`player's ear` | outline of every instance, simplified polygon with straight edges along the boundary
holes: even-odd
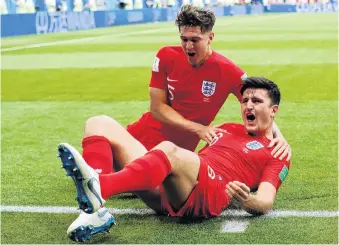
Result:
[[[279,106],[277,105],[272,105],[271,110],[271,116],[274,117],[275,117],[278,112],[279,108]]]
[[[214,37],[214,32],[210,32],[209,35],[209,41],[208,42],[209,44],[213,41]]]

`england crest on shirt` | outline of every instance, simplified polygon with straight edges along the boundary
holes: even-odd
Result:
[[[257,150],[264,147],[260,142],[256,141],[252,141],[246,144],[246,146],[247,148],[253,150]]]
[[[202,91],[203,95],[208,97],[213,95],[215,93],[216,87],[216,83],[214,82],[203,80],[202,87]]]

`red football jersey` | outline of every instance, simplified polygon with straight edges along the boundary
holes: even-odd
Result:
[[[203,125],[209,125],[214,119],[230,93],[233,93],[240,101],[240,88],[242,80],[246,75],[242,69],[241,69],[231,61],[222,55],[214,51],[207,61],[201,66],[197,68],[193,68],[189,63],[185,54],[181,46],[168,46],[160,49],[157,54],[153,65],[151,82],[149,86],[166,90],[168,94],[168,103],[171,107],[185,118]],[[194,150],[199,142],[199,138],[191,133],[182,131],[163,124],[154,119],[149,112],[142,116],[142,120],[149,127],[160,129],[165,139],[170,141],[182,147],[190,150]]]
[[[228,133],[217,133],[217,134],[210,146],[205,147],[199,151],[199,155],[207,160],[212,169],[226,179],[226,182],[233,181],[239,181],[244,183],[250,187],[251,191],[255,191],[261,182],[269,182],[278,190],[288,173],[290,165],[290,161],[276,159],[271,156],[271,152],[272,148],[268,148],[270,140],[265,137],[254,137],[247,134],[243,125],[242,124],[226,123],[219,128],[225,129]]]

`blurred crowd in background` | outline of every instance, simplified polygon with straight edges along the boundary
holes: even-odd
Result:
[[[73,11],[77,12],[90,10],[91,11],[126,9],[130,10],[134,9],[151,8],[176,8],[189,3],[199,6],[226,6],[250,4],[260,4],[264,5],[277,4],[294,4],[303,3],[307,4],[320,3],[325,4],[333,2],[333,0],[0,0],[0,14],[19,13],[33,13],[37,11],[41,11],[40,6],[45,6],[43,10],[50,12],[63,11]]]

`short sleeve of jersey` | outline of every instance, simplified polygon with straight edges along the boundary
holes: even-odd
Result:
[[[237,97],[240,102],[241,100],[241,94],[240,92],[242,84],[242,81],[246,79],[247,78],[247,74],[238,66],[235,64],[233,64],[233,69],[232,67],[233,73],[233,80],[232,93]]]
[[[152,68],[152,73],[151,80],[149,86],[149,87],[153,87],[163,89],[167,89],[167,82],[166,77],[167,79],[166,62],[167,52],[165,47],[159,50],[154,60]]]
[[[260,183],[263,182],[268,182],[270,183],[278,190],[280,186],[286,178],[288,174],[290,165],[290,162],[278,160],[279,159],[274,159],[266,165],[264,169],[260,179]]]

